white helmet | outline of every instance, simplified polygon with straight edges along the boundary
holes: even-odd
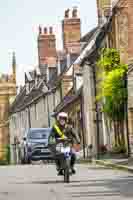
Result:
[[[67,121],[68,117],[68,114],[64,112],[62,112],[57,115],[57,120],[59,120],[61,118],[66,118]]]

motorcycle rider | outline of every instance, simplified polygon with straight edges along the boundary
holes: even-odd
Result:
[[[56,158],[56,139],[60,138],[64,139],[66,138],[71,139],[72,146],[74,144],[80,144],[80,140],[78,136],[75,132],[70,123],[68,123],[72,120],[68,121],[68,114],[64,112],[62,112],[57,115],[56,121],[52,128],[51,132],[49,136],[49,148],[50,148],[52,153],[55,158],[56,165],[57,167],[58,175],[63,175],[63,173],[61,167],[60,160],[57,156]],[[71,169],[73,174],[77,173],[76,172],[74,168],[75,160],[76,162],[76,157],[75,152],[72,152],[71,161]]]

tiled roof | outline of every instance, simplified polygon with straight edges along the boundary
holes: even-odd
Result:
[[[96,27],[94,28],[82,37],[80,41],[83,42],[88,42],[92,39],[91,38],[98,28],[99,27]]]
[[[23,88],[23,90],[21,90],[21,92],[17,95],[15,100],[11,106],[10,109],[10,114],[15,113],[21,110],[22,110],[32,103],[36,101],[45,94],[44,93],[42,90],[43,87],[45,83],[41,80],[39,84],[38,85],[33,87],[33,88],[27,96],[26,91],[26,87]]]

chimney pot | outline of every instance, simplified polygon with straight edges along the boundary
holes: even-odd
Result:
[[[77,17],[77,7],[74,7],[72,13],[72,17],[75,18]]]
[[[44,27],[44,34],[47,34],[47,27]]]
[[[71,10],[67,9],[65,12],[65,18],[69,18],[69,11]]]
[[[53,34],[53,27],[50,27],[49,29],[49,33],[52,34]]]

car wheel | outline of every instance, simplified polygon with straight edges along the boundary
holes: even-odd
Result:
[[[27,164],[31,164],[31,161],[28,157],[26,163]]]
[[[21,164],[26,164],[25,159],[23,157],[21,160]]]

